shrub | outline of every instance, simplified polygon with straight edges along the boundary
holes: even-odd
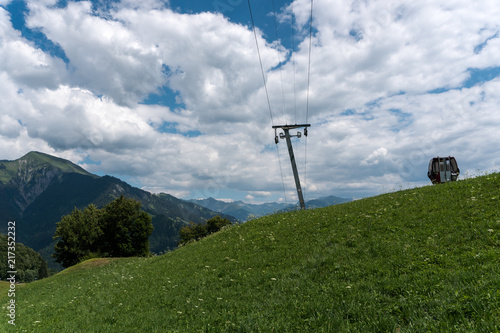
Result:
[[[187,226],[182,227],[179,232],[179,239],[180,237],[179,246],[184,245],[191,241],[196,241],[211,234],[219,231],[224,226],[232,224],[230,220],[226,218],[222,218],[219,216],[215,216],[207,221],[205,224],[196,224],[192,222]]]

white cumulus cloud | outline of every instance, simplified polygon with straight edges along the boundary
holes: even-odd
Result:
[[[74,160],[93,172],[120,176],[140,187],[187,197],[215,197],[254,200],[297,200],[286,144],[283,140],[276,146],[271,125],[310,122],[309,136],[292,140],[306,199],[333,194],[346,197],[371,195],[395,188],[428,184],[426,170],[429,159],[439,155],[455,155],[462,171],[498,169],[500,161],[497,156],[500,96],[500,61],[498,57],[500,46],[500,8],[495,1],[351,1],[329,0],[314,2],[312,47],[309,60],[309,28],[310,0],[300,0],[282,4],[279,20],[281,26],[288,24],[293,13],[297,30],[295,48],[274,38],[267,26],[258,26],[256,31],[268,96],[265,91],[253,32],[247,19],[238,22],[215,12],[190,12],[188,2],[173,11],[168,2],[155,0],[136,2],[127,0],[100,7],[101,2],[71,1],[61,6],[55,1],[27,1],[26,27],[44,35],[64,56],[52,53],[13,26],[5,1],[0,9],[0,146],[5,158],[14,159],[31,150],[38,150]],[[155,105],[145,104],[152,95],[169,101]]]

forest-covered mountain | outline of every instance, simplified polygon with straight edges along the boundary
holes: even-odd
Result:
[[[3,258],[0,262],[0,280],[4,281],[12,275],[7,273],[7,272],[15,270],[15,280],[18,282],[30,282],[48,277],[49,273],[47,263],[39,253],[21,243],[14,242],[12,239],[7,236],[0,234],[0,258]],[[9,236],[13,237],[11,233]],[[7,260],[11,258],[12,261]],[[14,269],[10,265],[12,264]]]
[[[90,173],[69,161],[39,152],[31,152],[14,161],[0,160],[0,218],[1,232],[6,234],[7,221],[16,221],[16,240],[23,243],[41,253],[51,266],[54,242],[53,237],[57,223],[63,215],[69,214],[75,207],[81,209],[92,203],[100,208],[121,195],[138,200],[142,203],[142,209],[153,216],[154,231],[150,238],[150,248],[154,253],[170,250],[176,247],[180,228],[191,221],[200,223],[218,214],[197,204],[184,201],[167,194],[156,195],[134,187],[114,177],[108,176],[101,177]],[[234,217],[224,216],[234,221]]]
[[[210,198],[205,199],[198,199],[188,200],[191,202],[200,205],[213,211],[233,216],[242,221],[244,221],[282,211],[289,211],[299,209],[298,204],[294,205],[283,203],[276,203],[276,202],[260,204],[249,204],[241,201],[227,202]],[[352,200],[333,196],[329,196],[321,198],[310,200],[306,202],[306,209],[320,208],[351,201]]]

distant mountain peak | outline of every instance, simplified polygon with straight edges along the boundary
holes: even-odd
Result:
[[[46,189],[52,184],[60,180],[64,174],[75,173],[95,177],[97,177],[75,164],[67,160],[36,151],[31,151],[15,161],[3,160],[0,161],[0,184],[9,184],[18,189],[19,197],[13,198],[22,211],[28,206]]]
[[[42,156],[52,158],[56,158],[53,156],[42,152],[36,151],[31,151],[29,152],[20,158],[21,159],[29,157],[33,157]]]
[[[29,164],[31,168],[41,168],[50,166],[59,169],[65,173],[78,173],[86,175],[93,175],[81,167],[68,160],[37,151],[32,151],[12,162],[16,162],[22,163],[26,161],[25,163]]]

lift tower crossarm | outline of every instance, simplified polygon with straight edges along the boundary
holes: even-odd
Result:
[[[296,124],[294,125],[278,125],[272,126],[273,129],[277,129],[280,128],[285,130],[286,129],[288,130],[298,128],[304,128],[312,126],[309,124]]]
[[[294,125],[280,125],[272,126],[274,130],[281,128],[284,132],[284,137],[286,140],[287,144],[293,172],[297,190],[299,200],[300,208],[304,210],[305,208],[305,204],[302,191],[299,177],[297,169],[291,141],[290,137],[296,135],[290,135],[289,130],[299,128],[305,128],[305,132],[304,135],[307,136],[307,127],[312,126],[309,124],[296,124]],[[295,136],[300,137],[300,133]],[[276,138],[276,144],[278,141]]]

